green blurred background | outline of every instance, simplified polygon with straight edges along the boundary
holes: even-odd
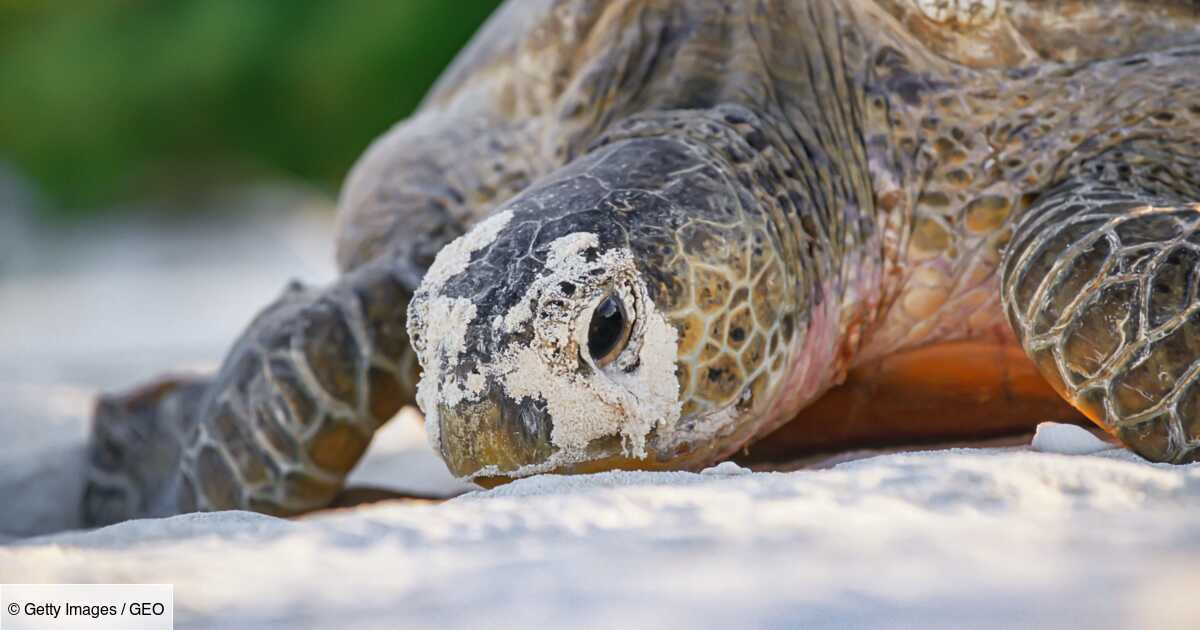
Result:
[[[498,3],[491,0],[0,0],[0,158],[31,179],[40,191],[42,216],[59,221],[111,211],[127,199],[162,199],[161,212],[204,206],[175,202],[218,189],[266,179],[298,179],[332,194],[351,164],[373,138],[413,110],[430,85]]]

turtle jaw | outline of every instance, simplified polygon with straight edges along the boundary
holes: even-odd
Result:
[[[437,436],[434,445],[450,472],[457,478],[490,488],[537,474],[587,474],[615,470],[665,471],[670,470],[698,470],[727,457],[753,438],[761,428],[761,423],[751,418],[736,419],[734,409],[722,409],[710,414],[709,418],[681,418],[674,423],[634,422],[653,426],[642,438],[641,448],[632,448],[629,437],[620,433],[611,433],[592,438],[580,447],[563,447],[554,442],[556,424],[569,431],[572,425],[585,424],[594,419],[588,410],[579,416],[552,418],[544,401],[526,397],[515,400],[501,387],[489,387],[481,400],[461,400],[456,406],[439,402],[429,420],[437,423],[431,432]],[[727,428],[718,435],[680,433],[677,425],[704,422]]]
[[[685,447],[668,456],[657,451],[658,429],[652,428],[643,436],[640,450],[631,446],[631,439],[618,432],[594,437],[579,445],[562,445],[561,434],[591,423],[604,413],[602,409],[586,410],[576,416],[552,417],[544,400],[524,396],[514,400],[502,386],[489,387],[480,400],[462,400],[456,406],[438,402],[435,414],[429,414],[438,425],[431,428],[437,437],[435,447],[452,474],[461,479],[489,487],[541,473],[566,474],[583,474],[615,469],[638,470],[661,470],[686,468],[707,462],[694,462],[690,448]],[[555,425],[560,427],[558,444],[555,439]],[[598,407],[604,406],[600,401],[591,400]]]
[[[543,468],[554,452],[549,437],[553,424],[545,410],[527,399],[519,403],[512,400],[502,392],[491,390],[484,400],[476,402],[463,402],[456,406],[439,403],[436,416],[438,440],[437,449],[453,476],[472,481],[481,474],[500,475],[511,475],[523,470],[535,470]]]
[[[641,454],[631,453],[620,436],[611,435],[593,440],[581,452],[555,447],[550,438],[553,422],[541,405],[530,404],[528,399],[516,405],[501,394],[482,403],[460,405],[457,409],[439,404],[437,415],[439,440],[436,447],[453,476],[490,489],[521,478],[544,473],[569,475],[597,473],[612,470],[690,470],[706,467],[733,449],[719,441],[680,445],[667,452],[659,452],[653,444],[658,441],[654,431],[647,438],[648,443]]]

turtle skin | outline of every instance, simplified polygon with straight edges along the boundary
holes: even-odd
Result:
[[[1149,460],[1184,463],[1200,454],[1197,238],[1200,110],[1200,20],[1191,1],[887,0],[511,0],[496,13],[433,88],[418,111],[372,144],[349,175],[340,200],[337,257],[342,276],[328,288],[293,286],[254,320],[211,378],[165,380],[97,403],[83,513],[89,524],[191,511],[238,508],[288,516],[329,505],[376,430],[406,404],[421,405],[432,444],[454,474],[486,485],[541,472],[586,472],[614,468],[691,469],[717,462],[790,421],[803,442],[837,430],[841,416],[803,420],[824,395],[869,367],[918,349],[981,341],[1023,351],[1062,399]],[[970,418],[955,428],[970,435]]]

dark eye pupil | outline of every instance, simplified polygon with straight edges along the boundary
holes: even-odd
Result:
[[[594,360],[600,360],[614,350],[623,335],[625,324],[621,307],[614,297],[609,296],[597,306],[592,316],[589,327],[588,342],[588,350]]]

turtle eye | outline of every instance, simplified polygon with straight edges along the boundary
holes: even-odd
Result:
[[[589,326],[587,344],[590,355],[598,367],[604,367],[616,359],[628,343],[631,328],[627,320],[624,307],[616,295],[608,295],[593,311]]]

